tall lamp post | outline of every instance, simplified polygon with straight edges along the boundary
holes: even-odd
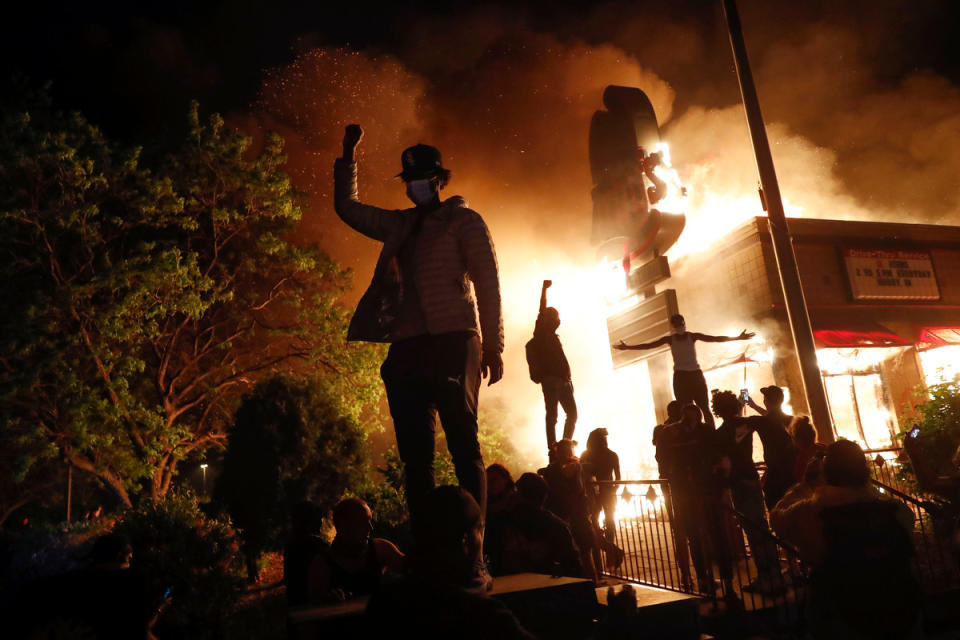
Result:
[[[206,476],[208,464],[203,462],[200,466],[202,473],[202,493],[205,498],[206,496]]]
[[[833,427],[826,394],[816,356],[815,345],[791,237],[787,224],[772,156],[748,58],[740,20],[735,0],[722,0],[748,125],[754,148],[762,189],[768,212],[768,223],[794,344],[800,367],[805,396],[810,413],[821,439],[828,443],[834,441]]]

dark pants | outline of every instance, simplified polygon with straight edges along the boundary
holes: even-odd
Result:
[[[601,487],[599,491],[599,505],[602,509],[604,514],[604,538],[609,542],[613,542],[615,538],[616,526],[615,514],[616,510],[617,495],[615,487],[609,486],[607,487]]]
[[[707,384],[701,370],[694,371],[674,370],[673,385],[675,399],[684,405],[693,401],[699,407],[703,414],[704,421],[713,428],[715,425],[709,404]]]
[[[778,469],[769,467],[764,477],[763,488],[764,501],[769,512],[772,511],[778,502],[795,483],[792,469]]]
[[[546,377],[541,384],[544,399],[546,414],[545,418],[547,443],[549,448],[556,443],[556,425],[558,417],[558,404],[563,408],[565,415],[563,438],[570,439],[573,435],[577,418],[577,409],[574,397],[572,381],[558,377]]]
[[[381,370],[391,414],[393,419],[399,455],[404,464],[408,509],[415,514],[422,498],[434,487],[433,467],[436,423],[439,415],[460,486],[474,496],[484,514],[486,507],[486,486],[485,469],[478,441],[477,413],[479,388],[481,383],[481,340],[474,332],[456,332],[434,335],[420,336],[392,344]]]
[[[732,496],[735,509],[746,517],[747,521],[741,523],[746,535],[759,574],[769,577],[775,577],[780,575],[779,559],[779,552],[771,536],[764,509],[763,497],[758,480],[741,480],[732,482]]]

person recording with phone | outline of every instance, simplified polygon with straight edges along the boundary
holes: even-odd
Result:
[[[646,350],[664,346],[670,347],[674,367],[673,386],[675,399],[683,404],[694,402],[700,409],[707,424],[713,429],[715,425],[712,416],[706,381],[697,359],[696,341],[711,342],[726,342],[751,339],[755,334],[744,330],[737,336],[718,336],[687,331],[684,317],[678,313],[670,317],[670,334],[648,343],[629,345],[621,341],[612,347],[619,350]]]
[[[796,475],[794,467],[797,463],[797,450],[788,428],[795,420],[794,416],[783,413],[782,407],[785,397],[783,390],[777,386],[771,385],[761,388],[764,407],[759,407],[750,397],[747,389],[741,389],[740,402],[760,413],[761,419],[757,421],[755,430],[761,441],[766,469],[761,480],[765,503],[768,509],[772,509],[794,483],[803,477]]]

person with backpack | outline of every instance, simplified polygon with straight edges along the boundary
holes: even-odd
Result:
[[[552,280],[544,280],[541,292],[539,312],[535,325],[533,338],[526,343],[526,356],[531,379],[541,385],[545,406],[545,421],[548,449],[552,450],[556,443],[556,425],[558,418],[558,403],[566,414],[562,439],[572,439],[577,419],[577,409],[569,364],[564,353],[562,345],[556,331],[560,324],[559,312],[554,308],[546,306],[547,289],[552,285]]]

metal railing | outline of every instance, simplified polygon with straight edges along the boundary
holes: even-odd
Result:
[[[960,587],[960,563],[954,538],[958,531],[958,514],[955,507],[944,502],[936,502],[920,499],[873,478],[872,483],[883,493],[907,506],[914,515],[912,538],[914,550],[913,562],[915,574],[923,590],[928,594],[939,593]]]
[[[744,614],[741,621],[754,631],[799,632],[805,597],[806,571],[794,548],[771,533],[765,522],[754,521],[735,509],[728,495],[721,492],[708,496],[683,493],[676,495],[664,479],[597,483],[617,487],[619,495],[615,526],[607,532],[608,538],[623,551],[622,562],[613,567],[608,553],[604,575],[699,596],[708,600],[714,611]]]
[[[863,451],[868,461],[872,479],[877,482],[893,488],[902,493],[915,497],[916,487],[906,479],[901,462],[902,449],[898,447],[887,447],[889,448],[869,449]]]

